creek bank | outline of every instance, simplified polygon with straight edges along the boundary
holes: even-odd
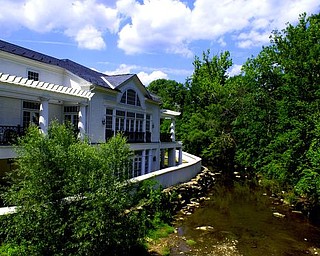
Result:
[[[207,195],[215,183],[217,178],[217,177],[221,176],[221,172],[216,172],[212,171],[205,167],[203,169],[196,177],[192,179],[188,182],[179,184],[165,189],[164,188],[163,193],[174,199],[170,202],[172,209],[171,209],[174,214],[180,211],[186,215],[191,215],[195,208],[199,207],[201,202],[211,199]]]
[[[230,255],[234,256],[239,255],[244,255],[243,250],[253,250],[257,252],[265,247],[271,250],[269,247],[274,246],[274,250],[280,250],[278,244],[285,239],[286,244],[290,239],[290,233],[285,233],[289,225],[293,235],[301,233],[301,237],[295,243],[302,247],[308,242],[308,247],[302,250],[296,248],[295,255],[305,255],[305,253],[313,255],[320,254],[320,249],[316,245],[319,241],[309,231],[309,236],[304,236],[301,228],[306,229],[309,224],[304,221],[304,216],[301,211],[296,210],[283,199],[285,193],[275,194],[266,191],[256,182],[251,184],[248,177],[240,177],[235,172],[234,179],[230,180],[230,187],[228,184],[220,191],[218,186],[223,184],[224,176],[219,172],[211,171],[205,168],[202,172],[189,182],[165,189],[163,192],[172,195],[175,199],[171,201],[172,207],[175,211],[175,218],[173,224],[176,231],[167,238],[163,238],[158,242],[158,246],[163,246],[170,250],[170,255]],[[280,223],[286,223],[280,233],[276,235],[272,229],[277,229]],[[251,211],[242,227],[242,216],[247,210]],[[236,201],[232,201],[231,193],[235,188],[237,195]],[[259,225],[264,225],[268,223],[262,230],[258,229]],[[251,200],[258,195],[259,200]],[[233,229],[239,225],[240,230]],[[287,247],[288,253],[293,250]],[[316,234],[316,237],[320,236],[318,230]],[[217,208],[212,213],[212,207]],[[229,219],[231,215],[235,219]],[[229,209],[230,205],[234,210]],[[153,255],[162,255],[160,254],[150,254]],[[267,228],[271,229],[266,232]],[[277,238],[274,239],[275,234]]]
[[[232,185],[234,181],[246,183],[252,180],[246,175],[242,175],[238,172],[234,172],[232,176],[228,177],[224,177],[223,173],[220,171],[211,170],[205,167],[203,167],[202,171],[194,178],[188,182],[169,187],[163,190],[162,192],[168,195],[168,198],[173,198],[170,202],[171,211],[174,215],[179,212],[186,216],[191,215],[196,208],[200,207],[201,203],[210,199],[212,189],[215,184],[220,183],[226,183]],[[252,189],[259,187],[266,190],[263,194],[271,199],[273,206],[282,205],[285,210],[285,213],[281,212],[274,212],[273,215],[278,218],[284,218],[287,214],[294,213],[292,214],[307,216],[311,222],[317,225],[320,225],[320,208],[315,208],[314,210],[310,210],[310,206],[308,202],[302,198],[297,199],[295,203],[290,204],[288,200],[286,200],[286,191],[281,191],[277,193],[263,186],[260,181],[256,182],[252,181]],[[181,220],[182,219],[181,214],[179,214]],[[259,177],[255,177],[259,180]]]

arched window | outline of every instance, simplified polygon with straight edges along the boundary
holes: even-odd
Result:
[[[141,103],[138,95],[134,90],[130,89],[129,89],[123,93],[122,97],[120,102],[126,104],[137,106],[141,106]]]

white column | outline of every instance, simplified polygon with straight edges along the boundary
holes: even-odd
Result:
[[[112,120],[112,129],[115,136],[116,134],[116,109],[113,109]]]
[[[170,137],[173,142],[175,142],[175,120],[173,119],[171,119],[170,131],[171,137]]]
[[[141,173],[143,176],[146,172],[145,173],[146,169],[145,171],[146,161],[145,163],[146,157],[146,150],[143,150],[142,153],[142,165],[141,163],[142,166],[141,167],[142,171],[141,169]]]
[[[80,139],[84,139],[84,138],[86,131],[86,110],[87,104],[82,103],[78,106],[80,106],[79,111],[79,120],[78,125],[79,133],[78,135]]]
[[[174,148],[170,149],[168,149],[168,166],[171,167],[176,165],[175,159],[176,155],[176,149]]]
[[[180,146],[179,151],[178,163],[179,165],[182,164],[182,149]]]
[[[152,165],[153,159],[153,150],[151,149],[149,150],[148,161],[148,173],[152,172],[152,168],[153,164]]]
[[[43,134],[47,134],[48,127],[49,115],[49,99],[47,98],[40,98],[41,102],[40,103],[40,109],[39,122],[40,130]]]
[[[142,141],[146,142],[146,113],[144,113],[143,126],[143,130],[142,131],[144,134],[144,140]]]

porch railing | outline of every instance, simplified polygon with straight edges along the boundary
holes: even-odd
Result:
[[[25,131],[25,129],[21,126],[20,125],[14,126],[0,125],[0,145],[9,145],[14,144],[17,142],[18,138],[24,135]]]

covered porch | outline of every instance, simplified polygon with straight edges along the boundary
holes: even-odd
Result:
[[[53,120],[57,120],[60,122],[69,121],[74,124],[82,137],[85,133],[86,127],[86,107],[93,94],[92,92],[38,81],[30,80],[20,77],[0,73],[0,90],[1,94],[0,99],[0,146],[10,145],[16,142],[18,137],[24,135],[27,127],[32,123],[38,126],[41,133],[47,133],[49,123]]]

